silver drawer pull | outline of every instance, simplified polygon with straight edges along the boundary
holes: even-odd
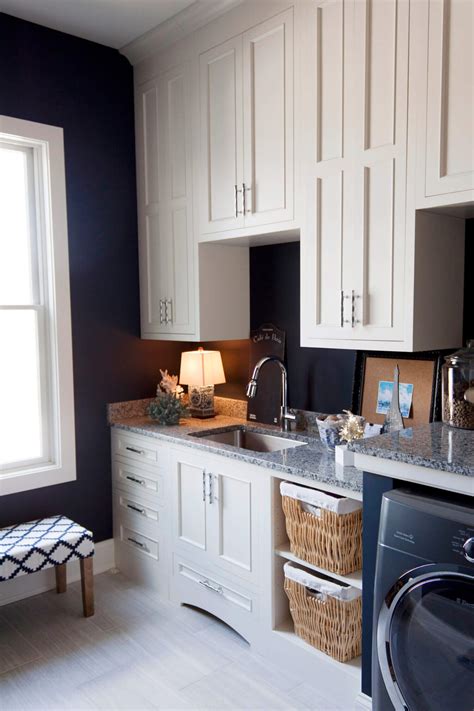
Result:
[[[141,480],[135,477],[130,475],[126,475],[126,479],[127,479],[135,483],[143,486],[145,485],[145,481],[143,480]]]
[[[200,580],[199,583],[200,584],[208,589],[221,595],[225,594],[224,593],[223,588],[220,586],[214,587],[207,579],[205,580]]]
[[[145,509],[140,508],[132,504],[127,504],[127,508],[128,508],[142,515],[146,515],[146,513]]]
[[[125,449],[132,452],[140,455],[144,455],[145,453],[145,451],[144,450],[140,450],[130,446],[126,446]]]
[[[138,547],[148,552],[149,550],[147,546],[141,542],[131,537],[128,537],[127,540]]]

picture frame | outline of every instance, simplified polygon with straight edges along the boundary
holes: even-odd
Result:
[[[357,351],[355,363],[352,397],[352,412],[365,417],[368,422],[376,424],[383,424],[386,415],[376,414],[378,385],[381,380],[393,381],[394,366],[399,365],[400,375],[400,383],[413,383],[413,401],[409,417],[403,419],[405,426],[410,427],[441,420],[441,369],[445,356],[452,351],[429,351],[414,353],[363,351]]]

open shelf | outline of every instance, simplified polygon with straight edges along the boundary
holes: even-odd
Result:
[[[285,559],[301,565],[307,568],[323,574],[334,579],[350,585],[361,590],[362,588],[362,570],[360,570],[348,575],[340,575],[329,571],[323,568],[316,566],[296,557],[295,555],[291,553],[289,543],[284,543],[279,545],[279,547],[275,549],[275,554]]]
[[[304,650],[307,653],[313,655],[315,659],[321,660],[350,675],[356,678],[360,678],[361,672],[361,655],[347,662],[339,662],[306,642],[295,633],[292,620],[288,619],[275,629],[274,633],[289,642]]]

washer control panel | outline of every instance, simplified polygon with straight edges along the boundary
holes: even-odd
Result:
[[[463,545],[463,550],[464,556],[466,560],[472,563],[474,563],[474,537],[471,537],[466,540]]]

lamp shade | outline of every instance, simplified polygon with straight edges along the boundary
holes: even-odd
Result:
[[[220,351],[204,350],[201,348],[195,351],[182,352],[181,357],[180,376],[179,380],[181,384],[200,386],[209,386],[226,382]]]

